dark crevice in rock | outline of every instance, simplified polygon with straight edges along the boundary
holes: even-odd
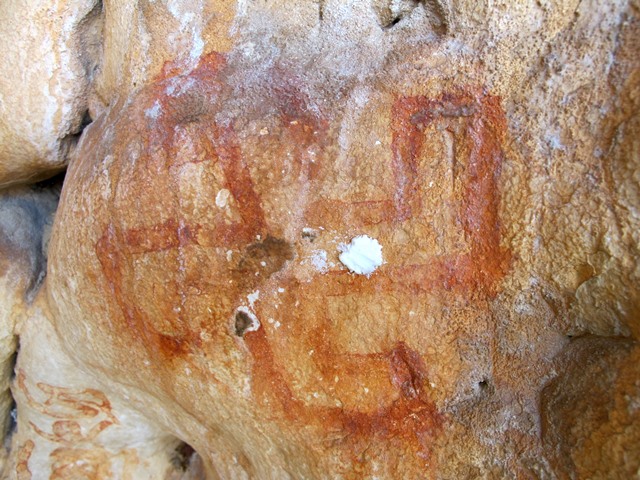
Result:
[[[320,23],[324,22],[325,6],[325,1],[327,0],[318,0],[318,18]]]
[[[60,141],[60,146],[59,157],[65,159],[65,165],[69,163],[71,157],[82,137],[84,131],[93,121],[87,108],[79,118],[77,127],[68,135]],[[54,174],[57,175],[62,169]]]
[[[417,7],[423,7],[425,15],[433,32],[439,35],[444,35],[450,32],[450,14],[448,6],[444,0],[373,0],[372,4],[377,16],[381,28],[388,30],[392,29],[400,23],[405,18],[409,17]]]
[[[172,456],[171,461],[172,465],[178,470],[182,471],[182,472],[186,471],[189,465],[191,458],[196,452],[189,444],[182,442],[176,448]]]
[[[207,476],[201,456],[195,450],[195,449],[185,442],[181,442],[175,449],[171,458],[171,463],[174,468],[174,473],[168,476],[166,480],[206,480]]]
[[[95,4],[91,11],[79,22],[75,32],[76,44],[76,48],[78,49],[79,57],[87,78],[91,82],[99,68],[101,62],[103,51],[104,6],[102,1],[98,0]]]
[[[13,264],[25,265],[26,283],[23,294],[27,303],[31,303],[42,285],[46,274],[48,242],[55,212],[59,200],[64,174],[60,174],[49,179],[30,186],[8,191],[0,197],[0,245],[3,245]]]
[[[3,441],[2,446],[8,451],[11,447],[11,442],[13,435],[16,431],[17,427],[17,409],[15,400],[10,389],[8,389],[8,394],[11,398],[11,408],[8,409],[6,417],[0,420],[1,421],[2,429],[1,433]],[[15,352],[14,352],[10,361],[11,368],[11,372],[9,380],[9,385],[12,383],[15,377],[15,368],[19,347],[19,339],[18,339]]]
[[[235,320],[235,334],[241,338],[247,330],[253,325],[253,321],[250,317],[249,314],[241,310],[236,313]]]

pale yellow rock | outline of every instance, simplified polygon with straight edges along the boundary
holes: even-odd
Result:
[[[25,187],[14,187],[0,193],[0,435],[4,448],[11,423],[10,412],[14,404],[9,391],[9,384],[12,377],[17,341],[15,330],[16,326],[23,322],[28,314],[29,306],[40,287],[46,271],[46,246],[59,193],[55,188],[49,189]],[[6,451],[2,447],[2,465]]]
[[[99,8],[97,0],[17,0],[0,3],[0,49],[3,53],[0,63],[0,187],[16,183],[32,182],[50,176],[64,169],[77,142],[87,108],[88,90],[97,62],[96,54],[99,49]]]
[[[101,390],[100,385],[67,357],[47,317],[46,307],[36,304],[18,330],[22,347],[28,353],[19,355],[11,392],[17,404],[17,429],[11,440],[11,456],[2,477],[7,479],[88,478],[104,479],[129,478],[139,480],[168,478],[177,468],[171,463],[179,442],[175,437],[152,426],[140,412],[132,410],[125,399],[115,399]]]
[[[100,113],[119,96],[126,96],[147,84],[165,68],[188,70],[196,66],[201,54],[214,50],[222,53],[231,47],[231,23],[235,14],[235,1],[217,2],[202,0],[162,0],[141,3],[128,0],[104,0],[103,5],[103,19],[102,54],[97,75],[92,85],[91,112],[94,117]]]

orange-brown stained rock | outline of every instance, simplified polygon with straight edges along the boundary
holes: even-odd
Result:
[[[435,99],[423,97],[401,97],[394,103],[391,128],[393,133],[393,163],[396,185],[396,221],[401,222],[410,218],[419,207],[424,192],[422,179],[418,176],[416,162],[421,153],[425,139],[423,130],[438,118],[465,118],[464,147],[468,152],[468,161],[464,173],[464,190],[458,208],[458,220],[461,224],[470,247],[468,255],[459,255],[444,261],[435,270],[444,273],[444,282],[447,288],[489,289],[504,276],[510,255],[500,247],[500,221],[498,217],[499,197],[499,179],[503,157],[501,142],[506,128],[504,114],[501,109],[498,98],[474,89],[467,91],[462,90],[458,92],[446,93]]]
[[[446,367],[431,349],[456,362],[453,368],[463,371],[474,358],[457,360],[455,349],[434,333],[461,329],[444,316],[443,325],[429,331],[429,317],[439,314],[438,302],[464,305],[477,318],[488,313],[487,301],[495,294],[508,266],[509,254],[500,248],[499,179],[502,159],[501,140],[505,126],[498,99],[475,88],[461,89],[434,98],[389,96],[378,108],[388,118],[389,150],[368,161],[388,166],[390,178],[374,179],[382,186],[374,198],[354,190],[330,197],[340,177],[336,144],[340,112],[313,110],[297,79],[275,67],[262,104],[221,121],[229,99],[225,58],[212,54],[187,76],[161,78],[128,107],[111,140],[119,154],[108,167],[111,189],[97,228],[94,248],[105,296],[119,314],[108,319],[115,336],[144,348],[164,387],[180,396],[182,365],[197,375],[204,388],[209,381],[220,385],[227,369],[237,376],[247,375],[257,416],[293,431],[310,449],[328,452],[372,475],[375,462],[400,462],[398,468],[436,471],[431,447],[446,425],[446,416],[438,409],[432,382]],[[368,232],[382,243],[386,263],[369,278],[354,275],[337,266],[335,239]],[[332,256],[333,265],[325,272],[301,269],[310,248],[318,248]],[[453,141],[453,166],[444,165],[430,137],[442,129]],[[249,320],[237,321],[237,307],[253,310],[261,326],[252,332]],[[396,239],[398,232],[405,232],[420,250],[407,253]],[[430,172],[442,185],[439,198],[427,192]],[[366,322],[382,322],[369,341]],[[304,239],[303,227],[318,227],[312,239]],[[458,386],[452,383],[439,397],[456,395]],[[354,175],[353,183],[363,183],[369,170]],[[212,358],[219,372],[204,368]],[[284,325],[279,330],[268,320],[276,318]],[[220,205],[216,200],[221,191],[227,191]],[[260,294],[256,305],[247,297]],[[446,238],[438,236],[443,221]]]
[[[51,453],[52,468],[50,480],[65,480],[71,478],[80,478],[90,480],[96,480],[113,477],[113,473],[109,466],[110,455],[108,451],[102,449],[62,448],[58,448]]]
[[[32,453],[35,447],[35,443],[31,440],[28,440],[25,444],[19,447],[18,453],[16,457],[17,461],[16,470],[16,478],[19,480],[31,480],[32,476],[32,473],[28,467],[28,463]]]
[[[354,354],[341,351],[332,335],[332,324],[356,321],[344,316],[335,318],[327,311],[328,299],[356,295],[376,295],[383,299],[387,294],[406,301],[412,296],[451,290],[480,300],[477,308],[486,308],[481,299],[492,296],[508,265],[508,253],[500,248],[500,223],[497,212],[499,200],[498,181],[503,153],[498,140],[506,127],[497,99],[474,91],[470,93],[444,94],[434,101],[421,97],[399,97],[393,107],[392,122],[393,142],[393,165],[396,197],[393,201],[338,202],[320,199],[313,203],[307,217],[315,224],[331,228],[340,227],[338,211],[357,209],[364,220],[355,227],[382,224],[392,231],[413,218],[422,207],[421,198],[426,181],[419,177],[417,165],[425,139],[422,131],[429,122],[442,117],[464,117],[463,143],[468,155],[462,176],[463,192],[455,209],[468,246],[466,253],[453,253],[424,264],[399,266],[385,265],[370,278],[337,271],[316,277],[309,287],[286,281],[285,290],[298,292],[285,301],[290,305],[304,303],[307,309],[292,322],[308,320],[315,325],[309,329],[292,326],[291,343],[307,342],[315,365],[324,379],[343,378],[355,384],[362,383],[363,372],[375,372],[379,380],[387,369],[387,383],[381,389],[386,392],[397,391],[393,400],[374,409],[346,407],[314,407],[297,398],[290,385],[297,381],[282,372],[285,355],[274,353],[264,329],[246,333],[245,340],[254,358],[254,391],[274,397],[289,422],[308,425],[321,421],[326,430],[344,432],[346,449],[351,452],[350,462],[359,462],[359,437],[382,442],[401,439],[425,468],[429,465],[429,448],[443,421],[428,393],[428,378],[421,354],[408,347],[402,340],[394,342],[378,353]],[[270,311],[262,314],[265,318],[276,312]]]
[[[96,252],[115,301],[120,308],[127,327],[128,332],[136,341],[146,345],[149,350],[160,354],[163,361],[167,362],[178,354],[184,354],[199,346],[200,341],[197,336],[186,332],[175,335],[169,335],[158,332],[154,327],[152,322],[144,312],[129,299],[123,288],[123,281],[122,277],[128,252],[121,247],[128,245],[127,241],[117,238],[114,226],[109,226],[105,234],[96,245]],[[148,250],[141,250],[142,253],[169,248],[170,242],[166,237],[159,237],[158,242],[151,245]],[[158,228],[152,228],[156,233]],[[139,246],[134,242],[134,248]]]
[[[339,432],[339,438],[328,438],[329,446],[338,450],[345,448],[349,452],[348,461],[357,463],[362,461],[361,456],[370,442],[403,442],[420,460],[425,468],[429,465],[430,445],[433,437],[442,428],[443,418],[425,392],[426,373],[419,355],[401,343],[381,358],[388,366],[388,381],[401,392],[399,399],[387,406],[382,406],[371,413],[336,407],[312,407],[296,399],[278,367],[263,329],[246,334],[245,339],[254,357],[256,367],[254,371],[254,389],[258,395],[273,395],[286,419],[291,423],[312,426],[330,433]]]
[[[633,285],[635,223],[629,214],[635,203],[633,146],[635,82],[632,50],[619,33],[637,31],[633,8],[620,2],[582,4],[576,16],[566,15],[568,5],[509,9],[493,8],[417,9],[399,16],[386,29],[357,29],[368,15],[346,15],[351,9],[318,11],[320,23],[279,12],[288,2],[269,2],[252,28],[253,16],[238,24],[238,48],[228,56],[205,56],[197,69],[184,73],[170,65],[156,84],[112,107],[109,121],[91,126],[83,137],[105,146],[79,182],[72,166],[59,231],[72,241],[59,243],[50,284],[59,307],[59,330],[82,364],[95,365],[122,384],[137,385],[172,415],[156,415],[193,444],[212,467],[225,447],[233,452],[219,463],[246,465],[246,473],[261,473],[251,462],[271,456],[282,477],[311,478],[344,474],[388,478],[494,478],[554,475],[555,463],[537,453],[538,393],[554,373],[549,361],[563,346],[562,333],[589,331],[603,335],[625,334],[635,311],[622,283]],[[350,274],[337,261],[337,246],[362,233],[380,241],[386,262],[369,278]],[[514,140],[506,168],[511,178],[500,180],[505,123],[500,97],[461,82],[486,83],[504,96]],[[502,208],[512,245],[501,249],[500,188],[507,188]],[[434,11],[449,28],[430,32],[424,22]],[[509,247],[514,249],[516,271],[502,282],[510,263]],[[441,470],[423,457],[431,451],[444,463]],[[157,105],[162,112],[154,122],[145,117]],[[112,145],[95,139],[101,134],[116,137]],[[590,459],[590,448],[579,448],[576,454]],[[237,311],[249,312],[236,329]],[[616,411],[628,409],[621,393]],[[260,62],[266,48],[271,68]],[[625,421],[605,427],[615,432]],[[331,456],[344,459],[336,469]],[[374,463],[389,468],[375,473]]]

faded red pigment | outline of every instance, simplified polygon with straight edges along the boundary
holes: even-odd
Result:
[[[431,442],[445,421],[428,395],[428,369],[421,355],[400,340],[378,353],[358,354],[341,352],[331,336],[331,317],[324,299],[356,294],[363,295],[392,294],[401,299],[441,291],[472,297],[482,302],[492,297],[509,266],[510,252],[500,247],[499,184],[503,154],[501,143],[506,127],[500,99],[475,88],[460,88],[434,98],[398,95],[391,106],[391,160],[395,197],[380,201],[347,201],[316,199],[305,206],[305,216],[314,224],[338,229],[341,224],[336,212],[348,208],[354,212],[349,221],[357,227],[376,225],[391,229],[400,227],[421,212],[425,197],[424,182],[419,176],[418,162],[425,145],[425,128],[450,117],[462,121],[463,129],[456,137],[459,151],[466,154],[466,167],[458,173],[464,191],[455,207],[457,220],[464,233],[467,251],[432,258],[428,263],[412,265],[387,265],[370,278],[337,271],[318,276],[305,285],[283,275],[282,284],[315,312],[322,312],[306,325],[297,326],[302,340],[315,349],[314,363],[326,379],[338,376],[356,380],[361,371],[371,369],[387,379],[389,390],[396,392],[396,400],[373,411],[306,404],[293,393],[286,369],[280,364],[267,331],[263,328],[244,334],[243,341],[253,358],[252,389],[257,399],[268,398],[290,422],[342,432],[335,445],[351,452],[353,462],[358,463],[368,439],[402,443],[428,466]],[[229,191],[235,202],[241,220],[231,223],[203,224],[177,216],[148,227],[121,228],[116,217],[106,226],[95,250],[112,295],[122,313],[128,334],[140,340],[164,363],[192,353],[202,347],[198,329],[190,326],[185,314],[172,311],[173,300],[162,299],[167,321],[173,322],[175,334],[158,333],[153,321],[126,288],[125,278],[132,270],[133,256],[184,248],[192,245],[241,249],[243,256],[226,271],[209,271],[205,264],[190,282],[206,290],[211,275],[231,279],[231,283],[216,287],[231,304],[244,297],[264,280],[250,275],[256,262],[268,263],[266,275],[280,274],[295,254],[291,244],[280,238],[280,229],[270,225],[243,149],[233,124],[219,125],[214,114],[225,107],[225,58],[211,53],[188,76],[198,87],[176,97],[166,93],[177,73],[169,68],[144,95],[158,102],[164,113],[153,128],[142,132],[143,149],[138,168],[153,169],[157,184],[162,188],[172,184],[172,169],[178,165],[176,125],[187,125],[199,149],[192,162],[210,162],[221,167]],[[281,126],[293,148],[301,178],[312,184],[322,176],[324,157],[314,164],[304,160],[305,151],[312,145],[323,147],[331,142],[331,119],[320,113],[313,113],[301,88],[286,72],[275,69],[271,100],[278,108]],[[304,316],[304,305],[297,314],[297,321]],[[173,203],[178,213],[179,197]]]

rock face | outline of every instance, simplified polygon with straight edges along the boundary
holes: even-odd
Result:
[[[638,259],[639,203],[640,6],[633,2],[503,2],[394,1],[194,2],[105,2],[95,14],[103,26],[95,74],[83,78],[91,124],[83,130],[65,178],[51,242],[46,283],[17,332],[24,338],[13,387],[18,423],[5,473],[8,478],[79,478],[78,464],[90,478],[557,478],[632,478],[640,470],[640,403]],[[379,242],[384,262],[362,275],[340,262],[341,251],[361,234]],[[59,350],[59,358],[42,358],[46,346]]]
[[[87,110],[89,86],[95,70],[100,42],[100,8],[96,0],[18,1],[0,4],[0,48],[3,52],[3,60],[0,64],[0,186],[39,180],[63,170],[77,142],[84,122],[89,121]]]
[[[0,310],[0,431],[3,440],[11,427],[11,413],[13,403],[9,389],[15,361],[14,355],[17,345],[16,329],[23,323],[28,315],[28,308],[42,284],[46,269],[46,248],[59,193],[59,185],[54,184],[51,189],[41,185],[30,187],[14,187],[0,192],[0,295],[2,299]],[[3,464],[7,453],[3,447],[0,457]]]

